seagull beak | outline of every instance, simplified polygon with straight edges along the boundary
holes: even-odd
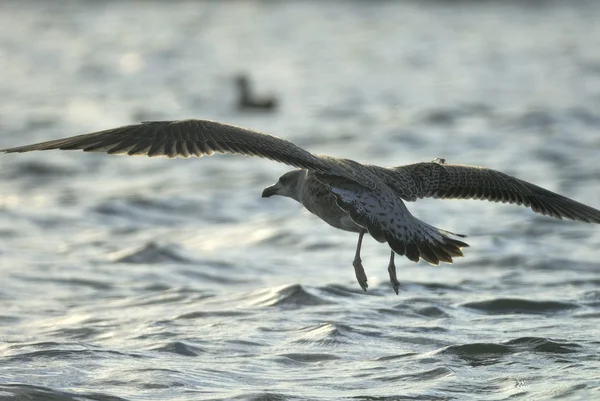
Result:
[[[278,188],[276,184],[275,184],[265,188],[262,193],[262,197],[264,198],[273,196],[274,195],[278,194]]]

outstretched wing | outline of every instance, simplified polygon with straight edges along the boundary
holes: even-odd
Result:
[[[535,212],[560,219],[565,218],[573,220],[591,223],[600,223],[600,211],[578,202],[525,181],[521,180],[498,171],[483,167],[449,164],[440,159],[429,163],[419,163],[388,169],[383,180],[386,184],[390,186],[405,200],[412,201],[426,197],[446,199],[475,199],[522,205],[529,207]]]
[[[449,237],[452,235],[464,237],[432,226],[412,216],[400,198],[388,187],[380,188],[375,192],[353,181],[337,177],[317,173],[316,178],[327,187],[330,192],[335,196],[337,205],[349,215],[356,224],[366,229],[377,240],[381,242],[387,242],[394,252],[416,262],[421,258],[432,264],[437,265],[441,262],[452,263],[453,257],[463,256],[461,248],[469,246],[463,242]]]
[[[270,135],[239,127],[212,121],[191,119],[192,120],[148,122],[34,144],[0,150],[0,152],[11,153],[58,149],[73,150],[81,150],[89,152],[104,152],[110,154],[116,154],[176,157],[210,156],[216,153],[227,153],[266,158],[296,167],[323,173],[342,176],[354,180],[370,187],[375,185],[372,177],[355,172],[355,167],[358,163],[346,160],[314,155],[290,142]]]

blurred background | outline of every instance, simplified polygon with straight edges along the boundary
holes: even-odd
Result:
[[[554,220],[516,206],[470,201],[425,200],[408,206],[412,213],[434,226],[469,235],[465,258],[440,268],[397,258],[401,295],[394,295],[387,278],[388,247],[367,239],[363,245],[362,259],[370,281],[369,293],[361,293],[351,266],[357,235],[334,230],[287,198],[260,199],[261,190],[289,168],[270,161],[223,155],[203,159],[167,160],[54,151],[0,157],[0,399],[104,400],[293,399],[595,399],[598,395],[597,329],[600,310],[599,226]],[[0,5],[0,149],[146,121],[193,118],[217,120],[281,136],[311,151],[387,166],[444,158],[451,163],[485,165],[600,208],[600,112],[600,3],[589,1],[40,1],[6,1]]]

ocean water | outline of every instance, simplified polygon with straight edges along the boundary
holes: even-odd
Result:
[[[400,295],[394,295],[387,277],[388,248],[367,238],[361,255],[371,285],[365,294],[356,283],[352,266],[357,235],[332,229],[287,198],[261,199],[260,193],[289,168],[269,161],[222,155],[202,159],[172,160],[56,151],[0,156],[0,400],[536,400],[547,399],[590,400],[600,398],[600,226],[541,217],[523,207],[482,202],[425,200],[407,205],[414,215],[438,227],[469,235],[465,257],[438,267],[397,258]],[[448,162],[488,166],[600,208],[600,4],[595,2],[405,1],[392,2],[144,1],[4,1],[0,11],[0,148],[111,128],[144,120],[213,119],[260,130],[286,138],[312,151],[382,165],[398,165],[444,157]],[[280,106],[275,112],[241,112],[235,108],[235,75],[248,74],[258,94],[277,96]]]

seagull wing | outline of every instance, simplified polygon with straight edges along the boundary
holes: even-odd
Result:
[[[107,130],[39,143],[0,150],[0,152],[11,153],[58,149],[131,155],[164,156],[171,158],[197,156],[210,156],[216,153],[225,153],[259,157],[274,160],[288,165],[313,171],[346,177],[369,187],[375,187],[374,180],[363,167],[364,174],[355,171],[356,166],[363,166],[358,163],[347,160],[315,155],[288,141],[252,130],[212,121],[191,119],[193,120],[146,122]]]
[[[349,215],[356,224],[366,229],[377,240],[381,242],[387,242],[394,252],[416,262],[421,258],[432,264],[437,265],[441,262],[452,263],[453,257],[463,256],[461,248],[469,246],[464,242],[451,238],[450,235],[461,236],[432,226],[414,217],[408,210],[396,193],[389,187],[378,188],[377,192],[373,191],[353,181],[337,176],[330,176],[323,174],[316,174],[316,178],[327,187],[330,192],[335,196],[337,205]]]
[[[404,199],[408,201],[414,201],[420,198],[461,199],[475,199],[514,204],[530,207],[534,212],[560,219],[565,218],[577,221],[592,223],[600,223],[600,211],[578,202],[530,183],[508,175],[498,171],[482,167],[463,165],[447,164],[442,161],[436,161],[427,163],[419,163],[387,169],[383,181],[390,186]]]

